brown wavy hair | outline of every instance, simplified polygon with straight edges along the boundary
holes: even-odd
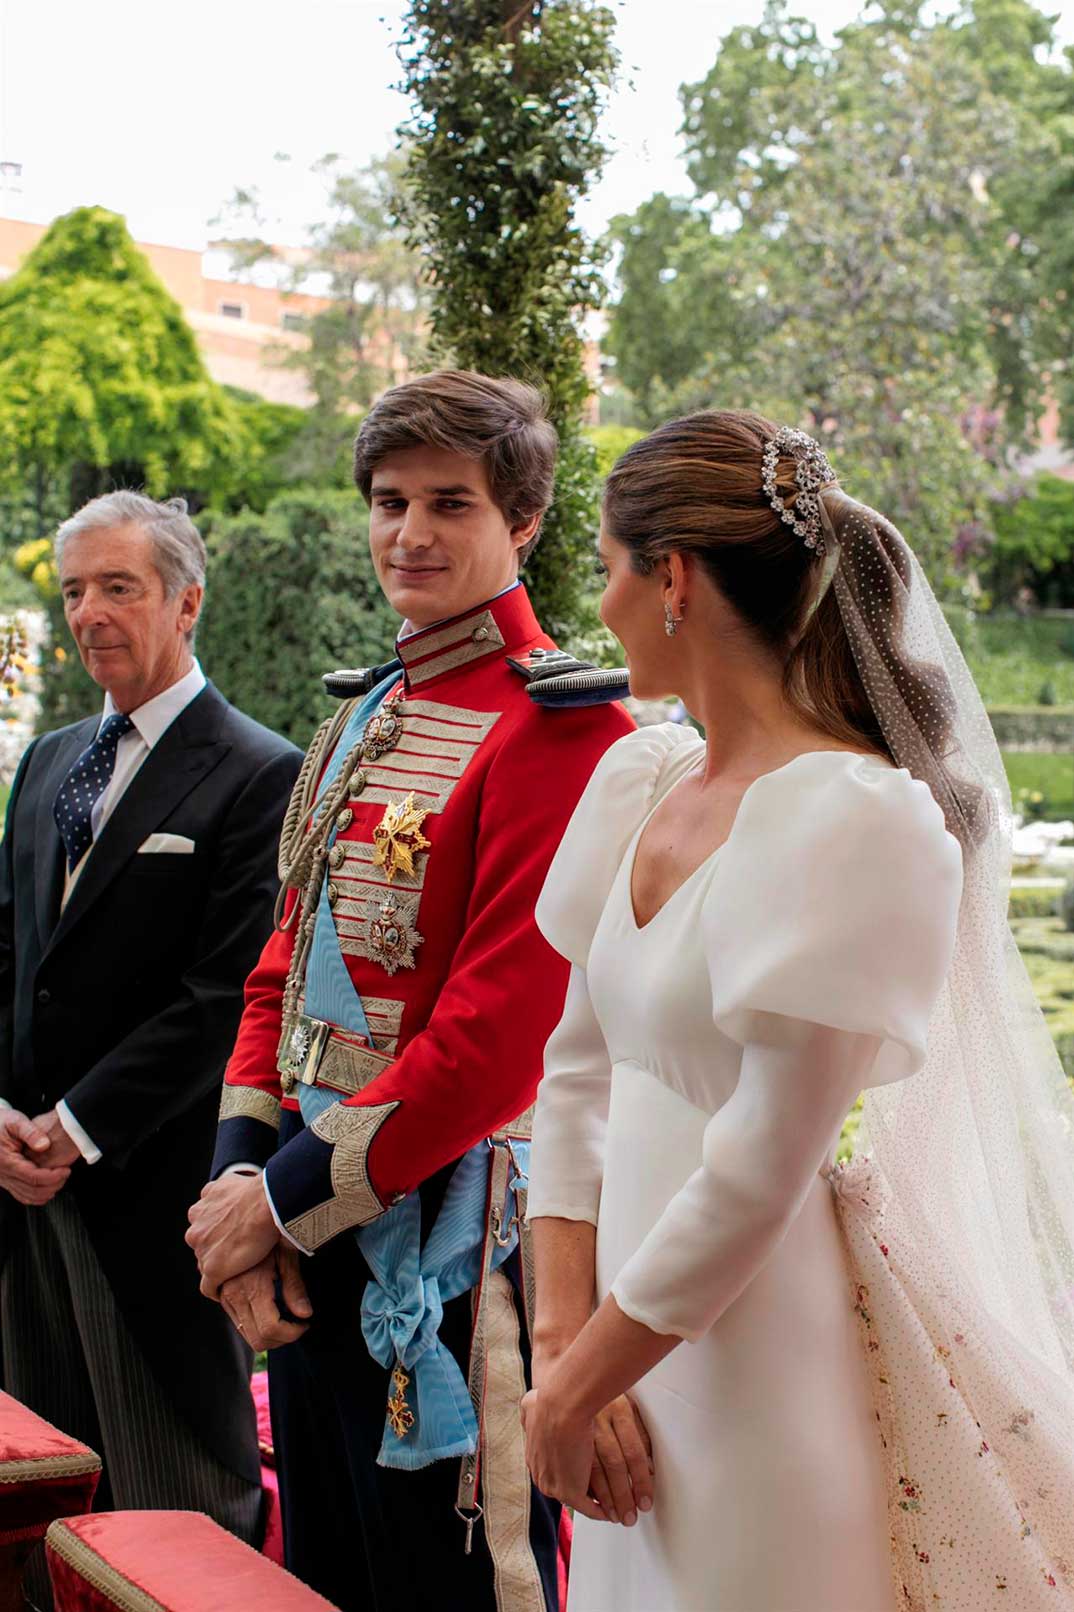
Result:
[[[741,620],[782,660],[784,694],[793,711],[832,739],[893,757],[871,704],[832,588],[815,604],[824,571],[814,552],[773,510],[761,482],[763,450],[779,426],[755,412],[713,410],[671,421],[636,443],[618,461],[605,484],[604,513],[607,531],[630,550],[636,570],[648,574],[660,557],[676,551],[692,553]],[[910,583],[909,553],[898,531],[882,517],[870,511],[872,533],[888,564],[876,568],[877,614],[890,624],[884,651],[889,673],[912,709],[926,702],[937,726],[932,741],[941,758],[952,723],[953,697],[943,670],[911,660],[899,644],[903,605],[896,591]],[[798,494],[795,460],[782,454],[777,467],[777,489],[791,512]]]
[[[368,504],[375,467],[390,454],[427,445],[483,463],[494,503],[513,526],[547,511],[553,496],[558,435],[548,417],[546,400],[539,389],[515,378],[491,377],[476,372],[444,369],[420,376],[387,390],[374,405],[360,427],[354,446],[354,481]],[[526,562],[540,540],[541,530],[519,551],[520,563]]]

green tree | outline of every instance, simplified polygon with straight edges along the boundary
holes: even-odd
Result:
[[[609,238],[618,249],[621,294],[611,312],[604,346],[616,363],[616,380],[635,396],[640,417],[651,427],[664,417],[666,398],[698,371],[717,367],[711,346],[713,336],[737,329],[727,303],[732,294],[733,256],[726,241],[714,236],[710,219],[690,201],[657,193],[630,215],[618,215],[609,225]],[[721,254],[730,258],[720,274],[717,269]]]
[[[353,491],[323,491],[305,488],[277,496],[262,515],[251,511],[203,516],[202,526],[209,552],[206,601],[198,636],[198,651],[206,670],[225,696],[256,718],[304,747],[316,727],[335,705],[321,687],[321,675],[337,667],[375,664],[391,657],[399,621],[380,593],[368,551],[368,513]]]
[[[574,221],[575,206],[599,172],[606,154],[597,126],[617,60],[612,41],[614,18],[608,7],[585,0],[413,0],[399,51],[414,115],[403,131],[408,153],[403,214],[427,275],[433,352],[437,359],[495,374],[512,374],[544,384],[561,442],[556,498],[526,577],[548,629],[568,636],[579,619],[583,567],[576,563],[590,545],[597,521],[597,488],[592,448],[580,432],[580,413],[588,391],[578,317],[604,295],[598,258]]]
[[[100,208],[81,208],[55,221],[14,275],[0,286],[0,487],[17,494],[28,488],[42,516],[39,531],[47,530],[51,499],[58,487],[69,511],[113,484],[142,485],[153,494],[185,492],[197,503],[223,493],[238,475],[246,447],[238,410],[208,375],[181,310],[132,241],[120,216]]]
[[[236,271],[269,270],[285,297],[311,291],[328,300],[326,308],[300,317],[307,340],[300,347],[278,343],[271,355],[278,365],[301,372],[315,400],[305,414],[305,428],[290,445],[288,460],[297,479],[323,484],[347,485],[356,418],[382,390],[419,361],[424,338],[419,266],[396,217],[402,161],[397,155],[350,170],[333,153],[320,159],[312,169],[324,187],[324,214],[311,228],[300,252],[286,251],[273,241],[261,194],[254,188],[238,188],[214,225],[223,229]]]
[[[241,476],[232,486],[226,499],[218,501],[231,511],[247,508],[262,512],[273,498],[302,478],[298,470],[303,460],[308,426],[308,411],[295,405],[270,401],[241,388],[225,386],[224,390],[237,406],[246,446]]]
[[[753,407],[817,431],[852,490],[899,521],[939,584],[960,588],[952,554],[959,532],[987,522],[1008,449],[1021,441],[1043,392],[1040,296],[1028,268],[1035,256],[1013,224],[1015,200],[1057,137],[1043,111],[1056,89],[1051,76],[1038,77],[1035,53],[1049,26],[1024,0],[984,0],[952,17],[923,23],[916,0],[885,0],[828,46],[779,0],[771,0],[760,24],[730,32],[710,73],[682,91],[690,172],[699,193],[686,226],[669,230],[667,215],[634,214],[635,237],[618,223],[623,248],[621,294],[611,326],[621,372],[640,366],[656,377],[645,401],[649,413],[716,405]],[[700,357],[676,384],[663,384],[682,348],[683,309],[695,309]],[[644,347],[668,333],[656,360]],[[1002,408],[982,431],[982,408]]]
[[[56,220],[14,275],[0,286],[0,509],[6,545],[13,548],[52,535],[59,521],[96,495],[115,486],[143,487],[154,496],[184,495],[195,510],[209,502],[272,496],[273,460],[289,425],[271,406],[230,396],[208,374],[183,313],[132,240],[121,217],[100,208],[82,208]],[[70,641],[48,564],[39,587],[51,631],[43,662],[41,721],[46,728],[73,720],[95,708],[99,698]],[[40,558],[30,568],[40,575]]]
[[[993,606],[1014,603],[1021,589],[1028,587],[1042,605],[1074,610],[1074,483],[1046,473],[993,510],[994,540],[975,561],[980,581],[988,589]]]

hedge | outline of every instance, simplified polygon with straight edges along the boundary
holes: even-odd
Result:
[[[1008,918],[1013,919],[1044,918],[1055,915],[1061,890],[1058,886],[1024,886],[1011,888],[1009,897]]]
[[[992,706],[987,712],[997,740],[1002,749],[1033,749],[1063,751],[1074,749],[1074,705],[1039,705],[1035,706]]]
[[[301,489],[275,497],[262,515],[247,510],[233,516],[201,516],[209,553],[206,605],[198,637],[198,653],[205,670],[229,701],[302,747],[335,703],[322,690],[321,675],[338,667],[373,664],[391,657],[399,620],[380,592],[368,553],[368,513],[356,493]]]

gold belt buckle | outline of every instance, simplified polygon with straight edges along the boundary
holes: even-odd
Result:
[[[281,1043],[277,1066],[284,1095],[290,1095],[298,1082],[311,1086],[316,1084],[317,1073],[332,1027],[329,1023],[304,1014],[295,1014]]]

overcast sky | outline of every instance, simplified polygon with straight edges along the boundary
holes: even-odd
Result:
[[[0,187],[0,214],[45,222],[74,206],[99,203],[125,214],[135,238],[197,248],[207,244],[210,219],[237,185],[258,185],[280,223],[280,239],[300,241],[304,221],[315,214],[317,193],[307,175],[308,164],[330,150],[358,162],[388,150],[407,104],[393,87],[400,73],[393,51],[405,0],[193,0],[167,7],[149,0],[0,0],[0,161],[22,163],[21,189]],[[605,130],[614,152],[600,184],[583,206],[582,221],[591,232],[656,191],[689,192],[678,134],[680,84],[703,75],[715,57],[718,40],[731,26],[760,18],[764,0],[627,0],[616,5],[623,80],[608,109]],[[799,0],[827,35],[856,15],[859,0]],[[1074,41],[1074,0],[1053,0],[1064,42]],[[272,161],[278,151],[293,158],[285,167]]]

